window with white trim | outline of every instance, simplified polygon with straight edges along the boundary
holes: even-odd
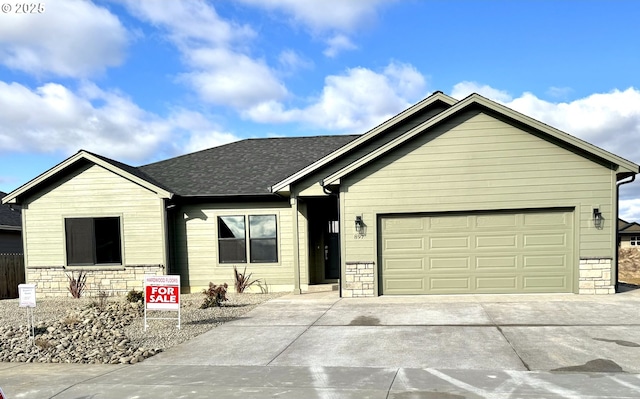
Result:
[[[217,220],[218,224],[218,258],[220,263],[247,263],[247,259],[252,263],[278,263],[277,234],[277,226],[276,215],[248,215],[248,229],[249,245],[247,245],[247,227],[246,222],[247,217],[243,216],[218,216]]]
[[[640,246],[640,236],[631,236],[630,239],[630,245],[633,246]]]

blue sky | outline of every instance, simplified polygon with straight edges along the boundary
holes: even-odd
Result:
[[[40,14],[0,13],[0,191],[11,191],[83,148],[135,166],[249,137],[361,133],[439,89],[459,99],[475,91],[630,160],[640,163],[640,64],[640,1],[497,1],[341,0],[107,1],[57,0],[42,2],[46,10]],[[640,182],[622,187],[621,217],[640,221]]]

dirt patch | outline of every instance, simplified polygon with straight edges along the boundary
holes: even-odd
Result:
[[[618,277],[619,281],[635,285],[640,285],[640,250],[633,248],[621,248],[619,251],[619,264]]]

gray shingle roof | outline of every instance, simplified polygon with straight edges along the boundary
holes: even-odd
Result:
[[[138,168],[143,174],[160,183],[167,189],[181,196],[220,196],[243,195],[262,195],[269,194],[269,187],[300,170],[358,137],[357,135],[328,136],[255,139],[248,139],[147,165]]]
[[[16,205],[0,204],[0,226],[4,226],[21,227],[21,207]],[[0,191],[0,199],[7,195],[6,193]]]

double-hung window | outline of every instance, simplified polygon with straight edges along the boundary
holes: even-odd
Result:
[[[99,218],[65,218],[65,235],[66,243],[67,265],[85,265],[118,264],[122,263],[120,217],[101,217]]]
[[[247,263],[247,258],[252,263],[278,263],[277,236],[277,228],[276,215],[248,215],[248,224],[245,216],[220,216],[217,218],[218,226],[219,263]],[[247,246],[247,232],[249,241]]]

